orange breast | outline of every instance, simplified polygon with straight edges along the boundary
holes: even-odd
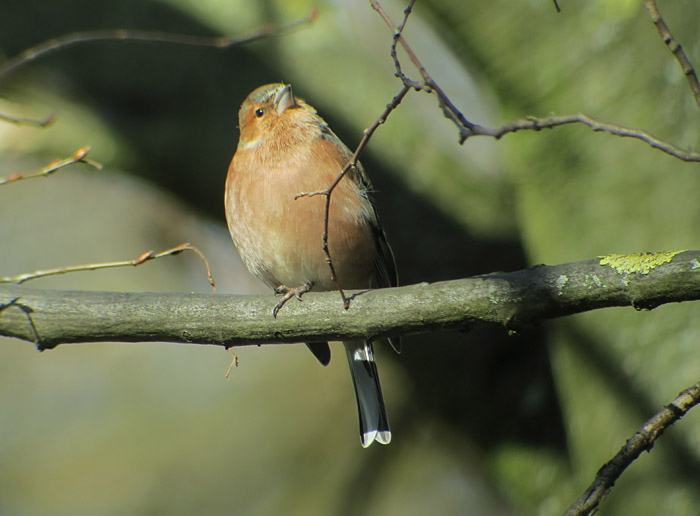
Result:
[[[259,147],[237,151],[232,161],[226,183],[226,212],[228,225],[237,249],[249,270],[272,287],[283,285],[294,287],[310,281],[314,283],[314,290],[331,290],[335,288],[322,246],[325,196],[294,198],[298,194],[324,190],[330,186],[344,165],[328,145],[334,144],[320,138],[315,145],[286,152],[284,160],[259,158],[266,153]],[[336,188],[331,197],[328,238],[330,254],[343,289],[364,288],[369,286],[376,251],[374,239],[369,221],[372,214],[371,208],[361,189],[346,176]]]

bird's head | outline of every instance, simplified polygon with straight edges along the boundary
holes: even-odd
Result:
[[[298,123],[305,119],[316,116],[315,110],[303,101],[294,97],[291,86],[280,83],[275,83],[262,86],[253,91],[242,104],[239,113],[240,140],[238,145],[239,149],[247,149],[256,147],[262,143],[274,139],[277,143],[296,138],[300,129],[304,125]]]

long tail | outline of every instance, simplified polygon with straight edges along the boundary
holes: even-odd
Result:
[[[374,351],[371,342],[355,341],[343,342],[349,364],[357,401],[359,418],[360,435],[363,447],[368,447],[375,440],[382,444],[388,444],[391,440],[391,435],[374,358]]]

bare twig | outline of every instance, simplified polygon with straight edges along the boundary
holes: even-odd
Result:
[[[340,182],[352,168],[357,167],[359,156],[379,126],[385,123],[392,111],[396,109],[411,88],[409,85],[405,84],[399,92],[385,108],[383,112],[368,129],[365,130],[362,138],[351,157],[342,170],[328,189],[322,191],[301,193],[295,196],[295,199],[320,195],[325,196],[324,230],[322,236],[323,248],[330,270],[332,279],[336,285],[343,301],[344,309],[349,309],[349,300],[346,296],[338,279],[329,250],[328,241],[328,234],[330,211],[330,202],[332,193]]]
[[[86,159],[86,155],[92,150],[89,146],[84,146],[74,152],[73,155],[67,158],[54,160],[46,166],[39,170],[31,173],[25,174],[15,173],[10,175],[5,178],[0,178],[0,186],[23,180],[39,177],[45,177],[50,175],[67,166],[77,163],[83,163],[91,166],[99,170],[103,168],[102,164],[92,160]]]
[[[602,122],[582,113],[565,115],[553,115],[543,118],[531,117],[510,122],[498,128],[488,128],[480,126],[475,128],[473,136],[487,136],[499,139],[506,134],[524,130],[538,130],[576,123],[584,124],[597,132],[603,132],[622,137],[638,139],[648,144],[652,147],[684,161],[689,162],[700,162],[700,154],[689,150],[683,149],[672,144],[659,139],[644,130],[629,128],[613,124]]]
[[[554,6],[556,10],[558,13],[561,12],[561,9],[559,5],[558,4],[557,0],[553,0]]]
[[[460,145],[473,134],[473,130],[478,126],[470,122],[456,107],[445,93],[429,74],[401,34],[407,19],[416,0],[412,0],[404,12],[404,19],[400,29],[395,26],[381,5],[377,0],[369,0],[372,8],[377,11],[387,25],[393,32],[394,42],[399,41],[412,62],[417,68],[423,79],[423,85],[418,85],[413,81],[406,81],[403,74],[396,74],[405,84],[411,88],[424,90],[429,93],[433,93],[437,96],[439,105],[444,115],[458,127],[460,134],[459,139]],[[394,44],[392,54],[396,67],[400,72],[400,65],[397,58]]]
[[[236,353],[235,353],[231,347],[230,347],[226,349],[229,351],[232,356],[232,361],[227,370],[225,374],[225,378],[228,379],[230,375],[231,370],[235,367],[239,367],[239,358]]]
[[[170,249],[157,253],[150,251],[144,253],[135,259],[131,260],[101,263],[78,265],[37,271],[29,273],[25,273],[13,276],[0,277],[0,283],[13,283],[20,284],[30,280],[51,276],[75,272],[141,265],[146,262],[167,256],[176,255],[186,250],[194,251],[202,260],[206,268],[208,281],[212,288],[212,292],[215,293],[216,287],[207,259],[199,249],[189,243],[184,243]]]
[[[53,123],[56,117],[56,113],[52,113],[43,119],[34,119],[30,118],[14,117],[0,113],[0,120],[7,122],[16,124],[21,125],[34,125],[40,127],[46,127]]]
[[[589,487],[566,512],[564,516],[578,516],[594,514],[624,470],[644,451],[650,451],[656,441],[668,427],[685,415],[689,410],[700,402],[700,381],[694,385],[680,393],[672,402],[646,422],[625,444],[615,456],[598,471],[593,482]]]
[[[377,0],[370,0],[371,5],[380,15],[393,32],[393,40],[391,54],[396,70],[395,74],[404,84],[414,89],[436,94],[444,116],[455,124],[460,133],[459,140],[461,144],[469,138],[476,136],[486,136],[498,139],[504,135],[522,130],[537,130],[575,123],[581,123],[596,131],[603,132],[622,137],[634,138],[643,141],[652,147],[687,162],[700,162],[700,154],[690,149],[684,149],[659,139],[644,130],[629,128],[619,125],[602,122],[582,113],[541,118],[531,117],[507,123],[499,128],[490,128],[471,123],[459,111],[435,82],[402,36],[402,32],[415,1],[411,0],[404,13],[404,20],[397,28],[393,23]],[[423,82],[414,81],[406,77],[402,70],[396,51],[397,41],[401,44],[412,62],[420,72]],[[697,84],[697,78],[679,45],[672,46],[664,36],[671,49],[680,61],[682,56],[685,60],[682,66],[691,83],[691,89],[695,91],[691,75]],[[647,0],[647,7],[651,9],[648,4],[654,1]],[[668,36],[672,38],[666,28]],[[660,23],[664,23],[659,17]]]
[[[420,82],[411,80],[403,73],[401,65],[397,55],[397,46],[399,39],[411,13],[416,0],[412,0],[404,10],[404,17],[399,27],[395,30],[391,47],[391,51],[390,53],[396,69],[395,76],[399,78],[405,85],[409,85],[417,91],[424,89],[424,85]]]
[[[98,30],[72,33],[48,40],[26,50],[5,62],[0,68],[0,80],[21,67],[41,57],[67,47],[85,43],[100,41],[132,41],[149,42],[218,48],[223,49],[252,42],[263,38],[281,35],[313,21],[317,15],[317,9],[314,8],[309,16],[278,28],[266,26],[259,29],[250,35],[236,39],[225,37],[206,37],[150,31],[145,31],[124,29]]]
[[[655,0],[645,0],[645,6],[649,12],[652,21],[656,27],[662,39],[677,60],[683,72],[686,77],[698,107],[700,107],[700,83],[697,75],[690,61],[680,45],[673,36],[658,10]]]

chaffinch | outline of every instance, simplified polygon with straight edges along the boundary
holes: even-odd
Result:
[[[290,296],[312,290],[326,291],[336,289],[322,246],[322,235],[324,230],[325,198],[321,196],[295,198],[298,194],[322,191],[329,187],[353,155],[311,106],[293,95],[291,85],[269,84],[257,88],[244,101],[239,112],[240,139],[227,174],[225,201],[227,222],[234,243],[248,270],[278,293]],[[328,229],[328,247],[339,282],[343,288],[356,289],[396,286],[398,282],[394,257],[378,218],[371,194],[371,185],[359,162],[338,184],[331,196]],[[344,343],[357,399],[361,442],[365,448],[375,441],[388,445],[391,437],[371,342],[351,341]],[[324,341],[306,344],[324,366],[330,362],[330,347]],[[388,339],[392,346],[399,352],[400,339]]]

